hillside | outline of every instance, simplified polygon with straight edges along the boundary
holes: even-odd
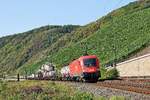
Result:
[[[150,40],[150,0],[141,0],[139,1],[133,2],[119,9],[113,11],[107,15],[94,22],[91,23],[84,26],[73,26],[69,27],[69,32],[68,30],[62,31],[68,26],[47,26],[50,28],[41,28],[24,33],[6,37],[0,38],[0,61],[1,59],[0,65],[1,71],[10,71],[18,69],[19,72],[24,72],[26,69],[29,73],[36,70],[40,65],[46,62],[52,62],[56,64],[59,68],[67,64],[74,59],[84,54],[85,50],[90,54],[94,54],[98,56],[101,61],[102,66],[107,63],[111,63],[115,60],[120,61],[126,59],[132,55],[140,51],[146,47],[149,46]]]
[[[77,43],[73,44],[70,46],[61,50],[55,54],[51,56],[51,57],[56,64],[61,67],[64,64],[68,63],[75,58],[77,58],[83,54],[86,47],[89,54],[93,54],[98,55],[99,59],[100,59],[102,64],[111,63],[115,60],[120,61],[128,58],[132,54],[134,54],[138,52],[149,45],[150,39],[150,11],[150,0],[141,0],[143,1],[139,1],[131,3],[130,4],[119,9],[114,11],[96,22],[94,23],[101,23],[100,26],[99,30],[94,32],[89,36],[88,37],[83,39]]]
[[[87,38],[83,38],[82,40],[67,47],[63,49],[51,56],[51,57],[56,64],[61,67],[64,64],[69,63],[72,59],[77,58],[83,54],[86,47],[89,54],[93,54],[98,55],[99,59],[100,59],[102,64],[111,63],[115,60],[115,59],[119,61],[125,59],[131,55],[132,54],[138,52],[142,49],[149,45],[150,37],[149,39],[150,31],[150,4],[150,0],[141,0],[139,1],[130,3],[130,4],[114,11],[105,16],[99,20],[98,20],[94,23],[96,23],[100,25],[99,29],[94,32],[89,36]]]
[[[66,34],[68,34],[75,29],[79,27],[79,26],[68,25],[64,26],[56,26],[50,25],[52,26],[47,25],[49,26],[44,26],[27,32],[14,35],[10,36],[5,36],[7,37],[0,38],[0,68],[1,68],[0,72],[6,71],[7,72],[13,71],[29,62],[33,62],[31,60],[34,58],[35,63],[38,59],[43,59],[43,56],[42,51],[47,49],[61,37],[65,35]]]

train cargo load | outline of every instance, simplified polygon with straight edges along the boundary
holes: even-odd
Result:
[[[60,74],[61,73],[62,80],[69,80],[70,76],[70,73],[69,66],[64,66],[66,67],[61,68]]]

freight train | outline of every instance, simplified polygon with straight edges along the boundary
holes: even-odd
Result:
[[[98,56],[92,55],[87,55],[85,56],[81,56],[81,57],[77,59],[72,61],[69,65],[61,68],[60,72],[56,71],[56,69],[54,65],[50,64],[46,64],[42,65],[42,66],[39,70],[37,74],[38,75],[32,75],[35,77],[28,77],[31,79],[42,79],[59,80],[64,80],[77,81],[90,82],[88,81],[93,82],[97,82],[99,77],[100,77],[100,68],[99,61],[97,57]]]
[[[92,55],[85,55],[87,56],[82,56],[79,58],[73,61],[67,66],[63,67],[61,70],[61,75],[63,80],[67,80],[82,81],[90,81],[97,82],[99,77],[100,77],[100,68],[99,61],[97,57],[98,56]]]

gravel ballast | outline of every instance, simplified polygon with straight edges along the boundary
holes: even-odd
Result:
[[[81,83],[75,82],[74,82],[67,83],[71,86],[74,87],[79,90],[84,92],[88,92],[94,94],[96,96],[102,96],[108,98],[112,97],[113,96],[124,96],[126,98],[130,98],[132,100],[150,100],[150,95],[146,95],[138,93],[127,91],[116,89],[104,87],[96,86],[96,83]]]

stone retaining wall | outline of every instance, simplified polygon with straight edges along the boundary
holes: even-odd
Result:
[[[146,54],[148,55],[141,56],[127,61],[117,64],[117,67],[116,67],[119,72],[120,76],[122,77],[126,76],[130,77],[131,76],[150,76],[150,54]]]

